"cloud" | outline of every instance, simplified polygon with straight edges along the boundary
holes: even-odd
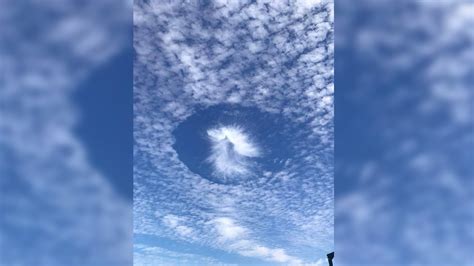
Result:
[[[189,265],[202,266],[206,265],[213,266],[235,266],[235,264],[223,263],[218,260],[210,258],[205,256],[201,256],[196,254],[184,252],[178,252],[168,249],[162,247],[158,247],[150,245],[140,244],[134,245],[133,261],[133,265],[140,266],[154,266],[158,264],[161,265],[176,265],[177,260],[179,263],[179,265]]]
[[[245,133],[243,129],[235,125],[231,126],[224,126],[207,130],[208,137],[211,143],[211,154],[207,160],[212,163],[217,175],[221,175],[225,178],[231,176],[248,174],[250,170],[250,165],[249,158],[260,156],[259,148],[251,141],[249,136]]]
[[[306,266],[326,266],[328,264],[327,260],[323,259],[318,259],[316,262],[304,264]]]
[[[177,216],[172,214],[167,214],[169,215],[165,215],[162,219],[163,224],[168,227],[172,229],[179,235],[183,237],[190,238],[194,237],[194,232],[192,228],[182,224],[186,222],[186,218]]]
[[[1,203],[0,210],[2,214],[0,232],[1,264],[6,265],[131,265],[132,258],[129,252],[132,239],[131,203],[121,197],[109,182],[114,177],[106,177],[91,161],[87,147],[78,136],[77,129],[81,114],[76,98],[83,82],[98,68],[107,66],[112,57],[123,51],[130,41],[130,6],[123,1],[83,1],[80,6],[72,2],[51,0],[19,2],[6,0],[1,3],[0,16],[3,22],[0,55],[2,59],[2,87],[0,97],[2,105],[0,127],[2,134],[0,142]],[[27,10],[34,10],[34,14],[24,15]],[[97,85],[86,89],[101,90]],[[103,10],[111,10],[105,16]]]
[[[472,210],[466,207],[466,202],[473,202],[474,196],[472,173],[472,152],[474,145],[472,127],[472,79],[474,54],[473,50],[474,26],[472,13],[473,1],[420,1],[401,4],[390,1],[364,0],[355,6],[352,1],[341,1],[338,12],[339,18],[337,44],[342,54],[350,55],[351,67],[337,69],[343,85],[348,80],[353,85],[337,87],[347,106],[359,106],[357,114],[342,111],[338,116],[345,131],[359,134],[342,134],[338,162],[336,182],[340,188],[336,196],[336,240],[338,247],[338,265],[364,265],[368,264],[391,265],[434,265],[449,264],[466,265],[473,261],[474,237],[472,227],[473,215]],[[364,154],[352,152],[368,145],[371,152]],[[360,23],[361,15],[368,19]],[[456,250],[456,256],[452,256],[450,250]],[[375,261],[373,254],[378,254]]]
[[[265,260],[280,263],[285,263],[291,265],[299,265],[302,263],[299,259],[289,255],[287,253],[284,249],[278,248],[274,249],[263,246],[250,239],[249,236],[250,230],[239,225],[232,218],[226,217],[220,217],[215,219],[211,222],[217,230],[220,240],[224,242],[224,244],[229,246],[232,250],[244,256],[255,257],[261,258]]]
[[[135,162],[134,177],[135,233],[173,239],[184,239],[162,223],[156,223],[156,212],[186,217],[185,226],[190,227],[199,238],[185,240],[191,245],[203,246],[276,263],[284,264],[315,261],[333,249],[333,100],[333,30],[332,1],[310,2],[257,1],[245,4],[235,1],[189,3],[177,1],[165,3],[151,0],[134,2],[134,46],[136,53],[134,64],[134,114]],[[211,125],[203,130],[209,143],[209,156],[203,156],[201,168],[208,167],[219,178],[233,178],[236,174],[253,176],[239,183],[214,182],[190,170],[173,148],[176,141],[174,130],[189,117],[202,111],[223,105],[237,108],[252,107],[269,117],[279,117],[278,132],[272,132],[260,124],[250,127],[251,121],[231,121],[227,124]],[[288,143],[269,143],[265,135],[280,134],[288,136]]]
[[[246,232],[247,230],[244,228],[240,226],[236,225],[235,221],[233,219],[225,217],[221,217],[214,219],[212,222],[215,226],[219,234],[219,237],[224,240],[230,240],[242,237]]]
[[[170,214],[165,216],[164,216],[162,220],[165,225],[169,227],[174,228],[178,226],[180,218],[174,215]]]

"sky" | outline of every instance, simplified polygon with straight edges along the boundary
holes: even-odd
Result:
[[[134,7],[134,261],[136,265],[271,265],[326,265],[326,254],[334,250],[334,205],[333,60],[333,3],[324,1],[295,1],[288,4],[274,1],[230,2],[220,1],[195,3],[152,1],[136,1]]]
[[[91,163],[102,172],[119,196],[131,203],[133,196],[133,94],[132,88],[133,84],[132,68],[133,64],[133,51],[130,43],[103,65],[92,73],[88,78],[79,83],[76,92],[72,95],[79,118],[78,122],[74,130],[86,149]],[[107,100],[113,94],[113,101]],[[126,38],[131,40],[131,36]]]
[[[0,174],[0,265],[59,265],[132,265],[132,172],[132,61],[133,53],[131,45],[132,18],[131,5],[128,1],[46,1],[3,1],[0,16],[5,25],[2,29],[2,39],[0,52],[2,73],[0,95],[1,106],[0,113]]]
[[[335,159],[336,214],[335,219],[336,265],[472,265],[474,241],[473,219],[474,215],[473,153],[474,149],[473,127],[474,41],[474,4],[470,1],[367,1],[342,1],[336,3],[336,72]]]
[[[233,1],[197,6],[138,1],[135,10],[135,42],[132,48],[132,1],[103,0],[99,1],[5,1],[0,10],[2,22],[0,112],[0,264],[5,265],[155,265],[209,265],[322,264],[326,248],[333,250],[332,221],[334,215],[335,265],[472,265],[474,244],[473,123],[473,3],[467,0],[439,1],[341,0],[335,4],[336,23],[334,27],[331,6],[311,9],[311,2],[296,1],[290,6],[260,3],[243,6]],[[132,248],[132,148],[134,144],[135,173],[135,244]],[[333,26],[335,31],[336,93],[332,94]],[[287,161],[285,157],[297,158],[307,151],[315,155],[320,164],[309,164],[317,159]],[[334,170],[334,199],[319,187],[332,186],[331,166]],[[135,68],[135,89],[131,87],[132,60]],[[302,190],[314,192],[301,202]],[[333,138],[335,166],[331,165]],[[336,213],[331,213],[333,199]],[[334,116],[332,98],[336,107]]]

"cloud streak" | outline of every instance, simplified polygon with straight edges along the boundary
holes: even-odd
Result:
[[[268,261],[280,263],[284,263],[288,265],[301,265],[302,261],[292,256],[288,255],[284,249],[280,248],[270,248],[259,244],[249,238],[249,230],[237,224],[232,218],[224,217],[218,217],[211,222],[217,230],[219,239],[232,250],[244,256],[257,257]]]

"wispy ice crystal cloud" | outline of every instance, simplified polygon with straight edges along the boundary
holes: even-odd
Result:
[[[309,264],[325,258],[326,253],[333,250],[333,84],[333,18],[332,1],[303,2],[299,1],[213,2],[190,2],[136,1],[134,7],[134,45],[136,53],[134,64],[134,135],[135,139],[134,200],[134,231],[137,245],[144,245],[150,248],[161,248],[186,253],[191,250],[196,254],[224,263],[257,264]],[[211,124],[197,131],[185,131],[179,138],[175,131],[184,123],[204,113],[209,116],[251,112],[242,120]],[[216,182],[206,176],[208,167],[216,175],[227,175],[235,177],[235,173],[248,173],[248,178],[234,178],[232,183]],[[183,137],[190,138],[196,136],[196,143],[181,146],[181,152],[175,149]],[[189,227],[195,237],[189,237],[175,230],[180,225]],[[145,258],[149,255],[141,249],[135,248],[135,256]],[[181,217],[175,223],[168,217]],[[194,168],[189,165],[190,160],[196,160]],[[179,264],[180,258],[176,257],[173,262]],[[256,123],[257,116],[264,117]]]
[[[225,178],[234,175],[244,175],[249,173],[251,162],[248,160],[253,157],[258,157],[260,154],[259,148],[251,141],[249,136],[245,133],[243,129],[237,126],[224,126],[206,131],[211,142],[211,153],[208,159],[209,162],[212,163],[217,175],[221,175]]]
[[[361,1],[356,5],[351,1],[342,1],[338,6],[337,44],[336,61],[341,63],[336,66],[338,87],[336,126],[338,144],[336,148],[336,241],[337,245],[336,256],[339,265],[473,265],[474,259],[472,251],[474,247],[473,212],[474,192],[472,159],[474,150],[473,113],[474,34],[473,1],[376,1]]]

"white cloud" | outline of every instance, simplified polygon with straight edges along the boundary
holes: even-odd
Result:
[[[141,244],[135,244],[134,247],[133,261],[133,265],[140,266],[170,265],[196,265],[203,266],[207,265],[212,266],[235,266],[235,264],[231,264],[223,263],[218,260],[203,256],[192,253],[178,252],[161,247],[151,245]]]
[[[286,263],[292,265],[300,265],[302,262],[298,258],[288,255],[284,249],[280,248],[269,248],[258,243],[250,238],[250,230],[237,224],[237,223],[234,219],[227,217],[220,217],[215,219],[211,222],[215,227],[219,235],[219,239],[225,243],[230,249],[244,256],[260,258],[269,261],[280,263]]]
[[[341,151],[341,173],[337,176],[342,184],[346,178],[352,184],[349,190],[339,191],[337,214],[338,218],[337,231],[358,233],[339,233],[338,245],[339,263],[364,265],[374,261],[372,254],[377,253],[377,263],[383,265],[440,265],[445,264],[462,265],[474,260],[472,249],[472,212],[464,203],[473,201],[472,167],[470,156],[473,145],[472,130],[472,76],[474,53],[471,45],[459,45],[471,43],[474,39],[474,21],[472,1],[416,1],[409,5],[399,5],[391,1],[365,0],[356,6],[350,1],[342,1],[340,8],[341,13],[338,30],[341,36],[358,36],[357,41],[340,39],[338,46],[343,50],[352,52],[362,65],[370,64],[373,71],[349,71],[355,78],[352,82],[353,86],[342,92],[351,104],[366,105],[359,110],[357,118],[370,117],[369,122],[363,122],[359,127],[377,134],[368,138],[350,138],[345,140],[353,143],[369,141],[375,146],[371,155],[354,157]],[[369,18],[364,24],[352,23],[362,14]],[[414,32],[424,38],[411,38]],[[381,86],[388,94],[379,94]],[[456,256],[451,256],[449,250],[456,250]],[[389,109],[393,111],[389,114],[384,111]]]
[[[219,217],[221,218],[217,218],[212,221],[215,225],[220,237],[224,240],[230,240],[238,238],[238,237],[242,237],[247,231],[246,229],[236,224],[234,220],[230,218],[224,217]]]
[[[193,229],[187,226],[179,225],[181,226],[178,226],[174,229],[178,232],[177,233],[183,236],[189,237],[190,236],[193,234]]]
[[[211,154],[207,160],[212,163],[217,174],[225,177],[229,177],[233,175],[243,175],[249,172],[250,163],[247,158],[250,158],[260,156],[259,148],[251,141],[249,136],[239,127],[234,125],[232,126],[224,126],[217,128],[211,129],[207,131],[208,136],[211,143]]]
[[[253,157],[259,156],[260,153],[258,148],[251,142],[248,135],[244,133],[243,129],[237,126],[226,126],[216,129],[212,129],[207,132],[212,141],[218,141],[227,140],[232,143],[235,151],[242,156]]]
[[[174,228],[178,226],[180,219],[180,218],[174,215],[171,214],[164,216],[162,220],[164,221],[163,222],[166,226]]]
[[[318,259],[316,262],[310,263],[306,263],[303,265],[308,266],[324,266],[328,265],[328,263],[326,259],[320,259],[322,258]]]
[[[182,224],[186,221],[186,218],[177,216],[172,214],[168,214],[162,218],[162,221],[164,225],[174,230],[179,235],[184,237],[188,237],[192,238],[193,234],[193,229],[190,227]]]
[[[89,149],[78,136],[77,126],[80,121],[82,103],[77,106],[77,95],[100,89],[97,85],[81,86],[98,67],[106,67],[112,57],[122,52],[129,43],[130,9],[121,1],[85,1],[80,5],[66,1],[48,0],[23,2],[20,7],[17,1],[6,0],[1,2],[0,15],[2,21],[2,46],[0,52],[2,75],[0,97],[2,105],[0,122],[1,140],[0,181],[2,224],[0,228],[1,265],[67,265],[74,261],[84,264],[127,265],[132,263],[129,245],[132,241],[131,204],[118,195],[110,182],[114,177],[108,177],[92,163],[88,155]],[[17,232],[28,235],[28,252],[25,252],[25,243]],[[24,10],[34,10],[35,16],[23,16]],[[113,10],[106,17],[101,10]],[[68,253],[57,252],[67,246]]]
[[[272,260],[283,263],[286,262],[288,262],[291,258],[287,255],[285,251],[281,249],[275,249],[270,252],[271,256],[270,254],[271,261]]]

